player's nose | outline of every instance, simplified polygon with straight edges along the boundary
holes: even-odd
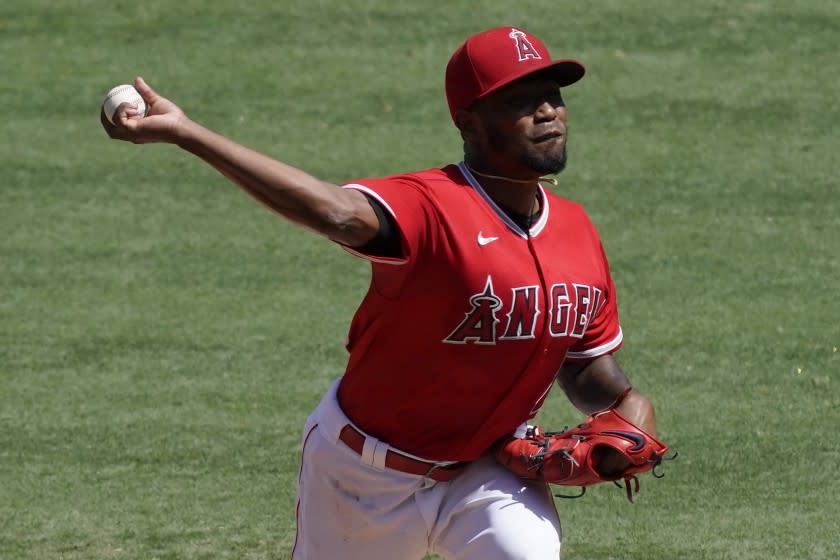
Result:
[[[535,114],[535,120],[542,122],[552,121],[558,118],[562,118],[561,112],[565,113],[565,106],[558,106],[548,100],[544,100],[536,109]]]

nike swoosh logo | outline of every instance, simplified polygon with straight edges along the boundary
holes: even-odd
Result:
[[[631,452],[640,450],[644,448],[646,439],[638,434],[622,431],[614,430],[616,431],[604,431],[600,433],[606,434],[613,435],[624,438],[634,443],[634,446],[629,449]]]
[[[480,246],[485,246],[499,239],[498,237],[486,237],[480,232],[479,232],[477,237],[477,241]]]

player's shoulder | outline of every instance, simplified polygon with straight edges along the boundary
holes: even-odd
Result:
[[[432,168],[399,174],[384,178],[397,181],[401,181],[417,185],[421,187],[434,188],[449,184],[457,184],[462,185],[466,184],[466,180],[458,169],[456,165],[449,165],[439,168]]]
[[[391,175],[386,175],[379,177],[371,177],[354,181],[363,184],[367,182],[384,183],[402,183],[419,187],[429,187],[439,185],[443,183],[450,183],[466,184],[463,176],[455,165],[446,165],[448,166],[424,169]]]
[[[439,190],[448,186],[465,185],[466,182],[456,165],[448,165],[444,167],[427,169],[377,177],[371,177],[355,180],[345,184],[345,187],[369,188],[374,190],[385,189],[389,191],[407,189],[418,191],[422,193],[428,193]]]
[[[567,220],[576,220],[588,223],[592,222],[584,206],[580,203],[561,196],[548,190],[543,190],[548,200],[552,213],[557,213]]]

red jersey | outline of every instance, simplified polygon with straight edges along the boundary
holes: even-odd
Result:
[[[522,229],[495,204],[464,163],[437,169],[377,179],[366,179],[345,186],[374,197],[393,215],[401,233],[403,259],[391,259],[360,255],[372,261],[372,285],[353,318],[348,337],[349,362],[338,392],[340,406],[359,428],[399,449],[430,460],[474,460],[484,454],[491,444],[537,414],[564,360],[586,360],[618,350],[622,341],[614,287],[598,233],[581,206],[540,189],[542,211],[528,232]]]

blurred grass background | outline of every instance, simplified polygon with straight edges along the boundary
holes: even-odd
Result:
[[[608,485],[590,489],[584,500],[559,501],[566,559],[835,559],[838,555],[840,424],[838,293],[840,230],[836,157],[840,108],[835,42],[840,9],[836,2],[619,1],[579,2],[377,2],[370,0],[163,2],[7,0],[0,5],[0,363],[0,559],[287,559],[294,533],[294,491],[302,421],[347,360],[342,346],[349,320],[368,283],[368,265],[263,210],[210,169],[171,146],[134,146],[107,140],[98,123],[99,106],[108,89],[139,74],[205,126],[335,183],[459,161],[461,145],[443,98],[443,69],[452,51],[470,34],[496,25],[520,25],[544,39],[556,57],[577,57],[587,65],[587,78],[564,92],[570,115],[570,163],[557,192],[584,204],[601,230],[617,284],[626,342],[618,357],[638,387],[655,399],[662,436],[682,454],[661,482],[645,477],[638,504],[627,505],[623,492]],[[579,417],[556,391],[539,417],[546,426],[575,423]]]

